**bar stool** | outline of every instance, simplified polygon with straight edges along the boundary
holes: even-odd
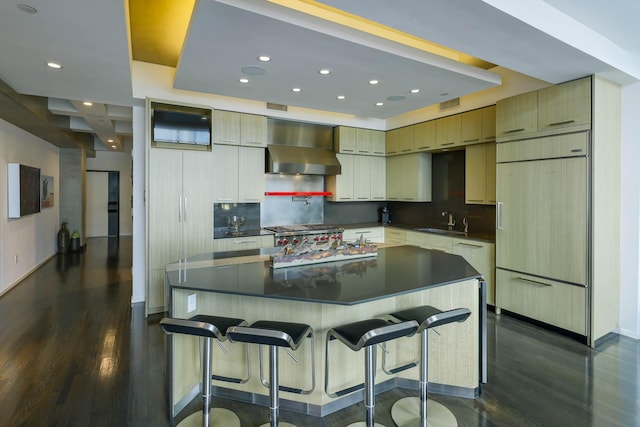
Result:
[[[392,407],[391,414],[394,421],[399,427],[408,426],[458,426],[457,421],[453,413],[443,405],[428,398],[428,330],[440,326],[455,322],[463,322],[472,314],[468,308],[459,308],[443,311],[431,306],[426,305],[393,313],[389,315],[401,322],[412,320],[420,323],[418,331],[421,335],[421,352],[419,364],[420,377],[419,381],[420,397],[408,397],[398,400]],[[414,363],[392,371],[397,372],[416,365]]]
[[[269,387],[270,411],[270,419],[269,423],[262,424],[261,427],[267,426],[294,427],[294,424],[278,422],[279,404],[279,389],[292,391],[292,389],[279,387],[278,347],[284,347],[295,351],[306,337],[310,338],[313,346],[313,329],[307,324],[262,320],[255,322],[249,326],[232,326],[227,331],[227,337],[232,342],[240,342],[257,344],[269,346],[269,360],[270,370],[268,383],[262,382]],[[312,362],[312,372],[315,371],[313,349],[311,346]],[[312,383],[316,382],[312,373]],[[312,384],[312,390],[306,391],[309,393],[314,389]]]
[[[326,341],[325,392],[331,397],[336,397],[362,389],[362,384],[332,393],[329,392],[329,342],[336,338],[353,351],[358,351],[365,347],[365,380],[364,385],[366,418],[365,422],[352,423],[347,427],[364,426],[371,427],[376,426],[385,427],[374,422],[376,354],[376,345],[390,340],[415,334],[419,324],[414,320],[398,323],[392,323],[383,319],[369,319],[339,326],[331,329],[327,332]]]
[[[187,427],[200,425],[204,427],[214,426],[229,427],[240,427],[240,420],[234,412],[223,408],[211,408],[211,345],[214,338],[220,342],[226,340],[225,332],[232,326],[246,325],[246,321],[239,319],[205,315],[196,315],[188,320],[173,318],[163,318],[160,322],[161,329],[168,334],[181,334],[201,337],[203,344],[202,355],[202,380],[201,384],[203,404],[202,411],[191,414],[179,423],[178,426]]]

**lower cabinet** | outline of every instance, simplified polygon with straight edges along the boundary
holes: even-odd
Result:
[[[388,228],[384,228],[384,242],[394,244],[407,244],[407,231],[400,229]]]
[[[490,242],[449,236],[394,228],[385,228],[385,243],[402,244],[408,244],[418,246],[425,249],[436,250],[454,254],[460,255],[480,273],[482,274],[486,282],[487,296],[487,303],[491,305],[496,305],[495,272],[495,244]]]
[[[514,272],[497,269],[496,274],[497,283],[496,296],[496,306],[503,309],[567,330],[586,336],[586,288],[567,284]]]
[[[343,240],[349,242],[358,240],[362,236],[368,241],[376,243],[383,243],[385,240],[384,227],[372,227],[370,228],[359,228],[345,229],[343,233]]]
[[[489,242],[485,242],[458,238],[452,238],[453,245],[452,249],[454,254],[460,255],[479,272],[483,274],[486,283],[487,303],[496,306],[495,297],[495,244]]]
[[[251,236],[232,238],[215,239],[213,243],[214,248],[214,252],[221,252],[241,250],[257,249],[267,247],[274,247],[274,237],[271,235],[265,235],[263,236]]]

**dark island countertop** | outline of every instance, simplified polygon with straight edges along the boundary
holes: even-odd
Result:
[[[167,285],[173,289],[182,289],[268,298],[346,305],[357,304],[482,277],[477,271],[460,256],[411,246],[378,247],[377,256],[366,258],[276,269],[271,268],[268,256],[279,249],[275,248],[204,254],[189,258],[185,262],[167,265]]]

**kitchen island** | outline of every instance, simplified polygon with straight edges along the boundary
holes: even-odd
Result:
[[[380,246],[375,257],[278,269],[271,269],[269,257],[277,248],[198,255],[166,266],[166,279],[171,317],[185,318],[205,314],[242,318],[251,323],[257,320],[278,320],[311,324],[314,329],[314,347],[308,339],[296,353],[297,363],[285,354],[280,359],[281,386],[303,389],[312,387],[310,350],[315,354],[315,389],[309,395],[281,392],[281,408],[319,416],[328,414],[359,401],[362,391],[336,399],[329,398],[324,391],[325,336],[328,329],[348,322],[382,316],[397,310],[428,304],[444,310],[460,307],[469,307],[473,315],[465,322],[446,326],[437,334],[430,334],[430,391],[473,398],[478,395],[482,376],[482,344],[484,333],[482,276],[460,256],[409,246]],[[172,336],[169,341],[170,397],[172,415],[178,414],[199,392],[199,360],[198,341],[192,337]],[[350,351],[343,345],[330,346],[331,366],[330,390],[342,389],[362,383],[364,370],[362,354]],[[258,351],[250,348],[251,379],[243,384],[214,381],[215,394],[239,400],[268,405],[268,390],[260,382],[258,371]],[[242,378],[246,376],[244,345],[223,343],[228,355],[214,345],[213,375]],[[408,363],[419,354],[419,336],[392,341],[388,346],[387,361],[391,367]],[[417,387],[417,367],[392,376],[385,374],[378,363],[376,378],[377,392],[398,386]]]

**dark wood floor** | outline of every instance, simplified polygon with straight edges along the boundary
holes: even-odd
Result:
[[[146,319],[142,307],[131,308],[131,239],[89,239],[85,253],[57,256],[0,298],[0,426],[168,426],[165,367],[165,338],[157,325],[160,316]],[[505,316],[491,315],[489,321],[489,383],[484,386],[480,398],[474,400],[437,396],[432,397],[450,408],[458,418],[460,426],[640,426],[640,342],[617,336],[593,350],[573,340]],[[342,426],[364,417],[363,405],[359,404],[321,419],[283,412],[282,419],[303,426]],[[255,426],[269,418],[266,408],[216,399],[215,404],[231,408],[238,413],[244,426]],[[388,409],[395,400],[415,392],[397,389],[376,396],[376,421],[392,426]]]

